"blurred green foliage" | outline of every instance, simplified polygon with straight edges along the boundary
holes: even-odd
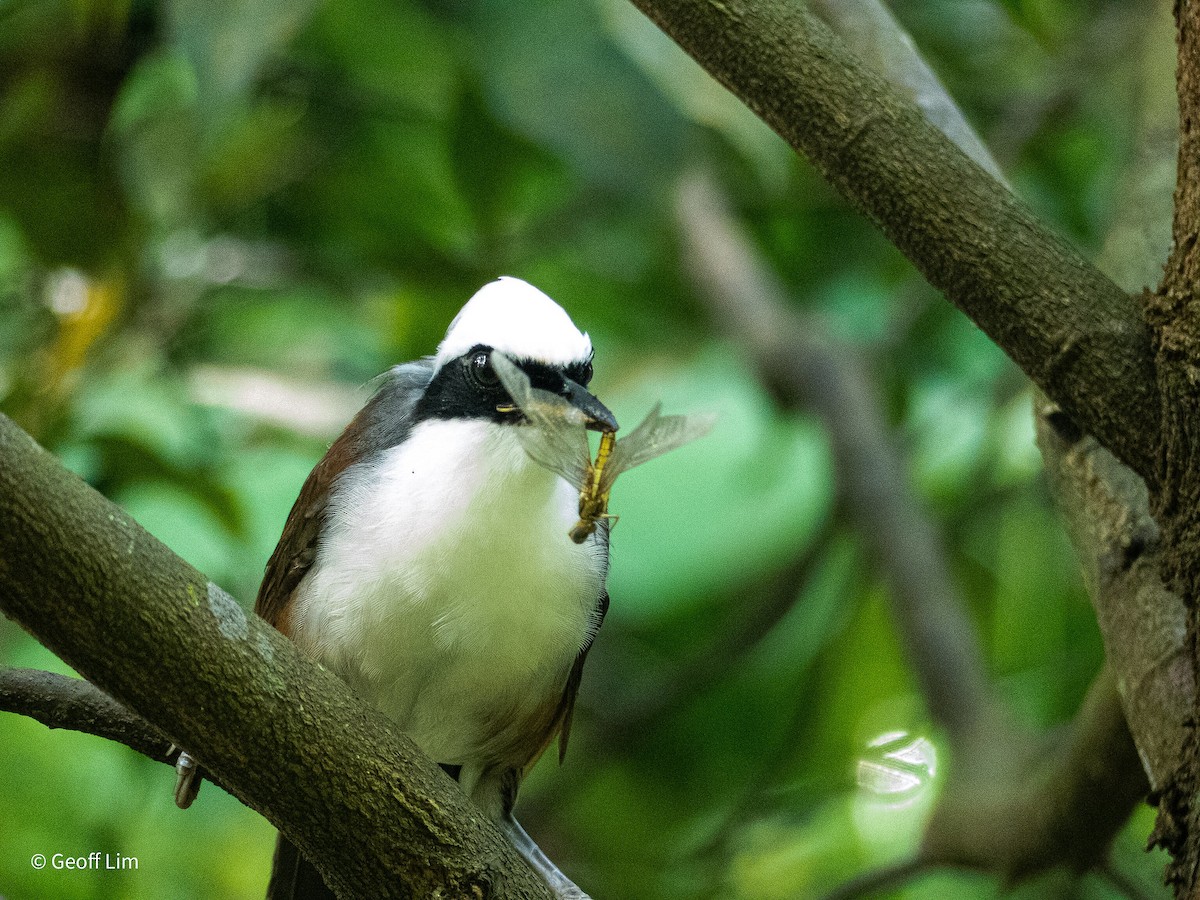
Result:
[[[539,766],[523,792],[522,817],[553,858],[599,898],[806,898],[913,849],[948,760],[938,758],[892,799],[856,784],[856,766],[879,736],[904,731],[941,753],[888,613],[885,591],[836,501],[829,446],[819,422],[777,407],[741,350],[715,330],[694,298],[670,210],[679,174],[701,163],[718,173],[759,246],[806,312],[869,362],[919,493],[936,519],[1001,692],[1024,719],[1048,727],[1069,719],[1102,657],[1096,626],[1038,474],[1025,382],[998,351],[916,277],[901,257],[774,136],[622,0],[560,3],[549,0],[0,0],[0,405],[74,470],[247,604],[301,482],[384,367],[432,351],[457,308],[483,283],[504,272],[527,278],[561,301],[598,346],[596,390],[629,422],[661,396],[669,410],[720,412],[713,437],[626,477],[615,492],[611,615],[591,659],[567,764]],[[171,804],[172,772],[113,744],[0,716],[0,894],[8,898],[255,897],[264,889],[273,833],[263,820],[210,785],[187,813]],[[1091,0],[906,0],[892,5],[1034,207],[1089,251],[1099,246],[1129,149],[1133,74],[1113,51],[1137,36],[1120,3]],[[762,585],[804,553],[812,557],[786,611],[764,636],[732,641],[764,606]],[[34,872],[31,854],[101,850],[139,858],[136,873]],[[990,898],[1003,893],[989,878],[949,873],[912,883],[897,898]],[[1150,814],[1138,814],[1115,848],[1118,867],[1151,892],[1162,860],[1140,854]],[[14,625],[0,620],[0,664],[65,668]],[[1096,878],[1073,887],[1052,876],[1016,889],[1014,897],[1116,897]]]

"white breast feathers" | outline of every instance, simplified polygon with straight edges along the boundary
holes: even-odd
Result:
[[[560,695],[574,658],[593,631],[607,566],[607,546],[595,537],[577,546],[566,535],[577,517],[578,494],[560,478],[534,464],[521,449],[511,426],[476,420],[430,420],[417,425],[404,443],[346,471],[335,485],[315,565],[297,591],[292,635],[301,647],[328,666],[401,725],[432,758],[441,763],[472,764],[496,746],[496,732]]]

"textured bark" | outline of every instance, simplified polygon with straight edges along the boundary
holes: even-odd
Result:
[[[1174,247],[1159,290],[1146,296],[1147,319],[1151,325],[1160,392],[1163,427],[1151,478],[1154,512],[1167,533],[1166,577],[1192,604],[1200,591],[1200,484],[1200,299],[1195,288],[1200,281],[1200,247],[1196,246],[1200,223],[1200,29],[1200,3],[1177,4],[1179,53],[1178,92],[1180,103],[1180,134],[1173,233]]]
[[[971,318],[1039,385],[1086,429],[1141,474],[1152,470],[1158,405],[1148,333],[1133,300],[1043,225],[1017,200],[922,117],[921,110],[858,61],[803,4],[788,0],[634,0],[635,4],[795,148],[805,153],[832,184],[877,224],[931,282]]]
[[[1158,290],[1145,296],[1146,317],[1150,325],[1157,368],[1162,423],[1154,470],[1150,477],[1152,510],[1163,531],[1162,569],[1167,585],[1182,597],[1188,609],[1187,646],[1195,677],[1200,674],[1200,606],[1200,354],[1200,299],[1195,288],[1200,281],[1200,181],[1200,2],[1178,0],[1175,5],[1178,53],[1179,146],[1173,227],[1174,246]],[[1200,743],[1195,726],[1198,710],[1193,707],[1181,769],[1161,801],[1157,838],[1173,853],[1174,863],[1170,875],[1180,897],[1200,897],[1200,803],[1195,798],[1200,785]]]
[[[1187,733],[1184,724],[1197,697],[1191,659],[1185,649],[1186,613],[1182,600],[1163,586],[1160,570],[1162,546],[1161,531],[1149,512],[1149,497],[1143,482],[1070,421],[1055,405],[1041,397],[1037,405],[1037,440],[1045,461],[1050,484],[1083,569],[1084,580],[1100,623],[1108,665],[1114,674],[1128,723],[1153,790],[1163,790],[1178,766]]]
[[[1125,713],[1154,792],[1166,787],[1179,764],[1187,732],[1184,725],[1196,696],[1191,660],[1185,646],[1186,610],[1182,599],[1165,588],[1162,577],[1162,532],[1150,511],[1150,497],[1144,481],[1112,456],[1052,402],[1040,395],[1035,402],[1038,445],[1045,459],[1047,476],[1078,557],[1103,637],[1107,662],[1116,677]],[[1134,156],[1122,180],[1115,215],[1096,264],[1119,285],[1134,292],[1159,279],[1172,245],[1171,226],[1177,150],[1178,114],[1175,98],[1174,30],[1169,0],[1159,0],[1137,11],[1143,37],[1142,56],[1136,79],[1137,138]]]
[[[302,849],[341,896],[382,897],[549,898],[549,892],[500,835],[456,787],[380,714],[357,700],[343,681],[301,656],[290,642],[255,616],[247,616],[232,598],[166,549],[117,508],[72,475],[5,416],[0,420],[0,608],[96,685],[190,751],[237,797],[266,816]]]
[[[121,743],[156,761],[167,762],[173,757],[171,740],[159,729],[132,713],[88,682],[43,671],[23,669],[0,670],[0,711],[15,713],[35,719],[50,728],[65,728],[98,736]]]
[[[926,119],[996,180],[1007,187],[1007,180],[990,151],[967,121],[936,75],[919,53],[911,37],[900,25],[882,0],[809,0],[809,5],[863,62],[885,77],[894,86],[911,98]]]
[[[1160,560],[1172,587],[1190,604],[1189,646],[1182,663],[1195,665],[1196,617],[1193,601],[1200,580],[1200,471],[1197,398],[1200,378],[1195,331],[1200,328],[1192,287],[1197,282],[1196,197],[1200,192],[1197,32],[1197,4],[1179,0],[1181,136],[1175,226],[1176,252],[1164,286],[1148,305],[1149,323],[1131,299],[1043,228],[1008,194],[958,153],[905,101],[859,64],[802,5],[782,0],[633,0],[668,34],[814,164],[900,248],[933,284],[970,317],[1053,398],[1070,428],[1093,435],[1151,485],[1154,510],[1165,526],[1161,558],[1148,558],[1129,579],[1148,588],[1147,604],[1179,602],[1166,591],[1154,591],[1154,564]],[[1177,706],[1190,700],[1197,677],[1180,677],[1180,655],[1168,606],[1139,634],[1127,610],[1119,610],[1133,637],[1168,640],[1158,660],[1166,671],[1116,680],[1124,688],[1162,694],[1139,698],[1156,782],[1169,784],[1158,833],[1181,858],[1176,874],[1183,895],[1200,897],[1200,804],[1190,804],[1200,780],[1200,756],[1189,728],[1189,763],[1176,781],[1167,775],[1180,735]],[[1117,695],[1100,681],[1076,727],[1126,762],[1111,773],[1128,779],[1120,784],[1082,783],[1084,800],[1092,790],[1120,798],[1115,807],[1095,811],[1101,819],[1130,808],[1140,787],[1127,751],[1133,746],[1112,717]],[[996,852],[958,827],[944,805],[930,830],[952,841],[961,833],[988,859]],[[1135,666],[1154,656],[1131,647],[1114,657]],[[1037,822],[1036,798],[1030,798],[1029,822]],[[1088,847],[1067,850],[1086,863]],[[957,856],[969,862],[974,851],[966,847]],[[1014,821],[998,807],[996,820]]]

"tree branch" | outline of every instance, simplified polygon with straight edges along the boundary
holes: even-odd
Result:
[[[859,58],[887,78],[889,82],[907,93],[926,119],[999,183],[1008,188],[1008,182],[990,151],[967,121],[936,75],[917,51],[910,35],[904,30],[881,0],[809,0],[809,5]]]
[[[974,731],[991,704],[975,629],[965,615],[933,529],[908,492],[905,471],[887,437],[883,417],[866,378],[843,352],[792,312],[775,274],[762,263],[726,210],[723,199],[710,179],[696,176],[685,180],[678,194],[677,215],[685,240],[689,271],[693,273],[699,296],[727,331],[749,349],[767,380],[791,400],[807,404],[825,421],[831,437],[841,494],[883,577],[889,582],[893,611],[932,716],[957,740]]]
[[[846,197],[874,221],[931,282],[971,318],[1038,384],[1082,425],[1140,473],[1151,475],[1158,426],[1156,385],[1148,332],[1130,298],[1035,218],[1018,200],[965,156],[884,79],[861,64],[804,5],[787,0],[634,0],[635,4],[794,147],[803,152]]]
[[[1178,690],[1178,683],[1192,683],[1182,646],[1183,604],[1162,588],[1154,548],[1158,528],[1148,514],[1146,489],[1141,479],[1076,426],[1038,392],[1039,444],[1080,558],[1108,650],[1108,663],[1119,676],[1121,704],[1152,782],[1159,786],[1172,769],[1178,756],[1183,718],[1192,692]],[[1144,44],[1137,88],[1141,98],[1136,162],[1123,182],[1123,198],[1098,265],[1131,290],[1152,280],[1168,243],[1163,237],[1170,201],[1170,180],[1163,177],[1164,150],[1173,147],[1174,108],[1159,98],[1170,94],[1161,62],[1166,42],[1157,28],[1166,11],[1162,2],[1141,11]],[[855,50],[877,66],[886,77],[912,92],[923,110],[933,107],[942,111],[932,121],[981,166],[996,175],[996,163],[879,0],[815,0],[815,6]],[[1096,758],[1086,760],[1080,753],[1092,742],[1124,749],[1128,746],[1110,676],[1102,673],[1072,728],[1086,740],[1069,742],[1065,759],[1103,769]],[[1085,840],[1113,833],[1127,817],[1140,789],[1133,756],[1118,752],[1130,771],[1110,770],[1110,783],[1130,785],[1123,799],[1114,805],[1107,825],[1080,832]],[[1049,782],[1070,810],[1078,808],[1079,793],[1072,798],[1069,785],[1079,780],[1065,765]],[[1050,427],[1053,423],[1069,429],[1065,436]]]
[[[246,615],[233,599],[153,539],[117,508],[64,469],[7,417],[0,416],[0,587],[0,608],[96,685],[194,753],[229,791],[264,815],[298,845],[336,891],[343,896],[549,898],[549,891],[449,779],[381,714],[357,700],[343,681],[303,657],[288,640],[256,617]]]
[[[113,700],[89,682],[44,671],[28,669],[7,669],[0,671],[0,710],[30,717],[53,729],[67,729],[90,734],[121,743],[157,762],[173,762],[172,742],[162,731]]]
[[[1177,98],[1179,106],[1179,139],[1174,204],[1172,252],[1157,290],[1143,294],[1146,318],[1151,328],[1160,400],[1160,440],[1155,457],[1155,471],[1148,476],[1152,514],[1162,529],[1161,569],[1165,583],[1182,598],[1187,608],[1187,650],[1195,683],[1200,683],[1200,391],[1200,295],[1196,287],[1200,282],[1200,133],[1200,5],[1192,0],[1177,0],[1174,4],[1177,52]],[[1200,897],[1200,802],[1195,801],[1200,780],[1200,732],[1194,727],[1200,708],[1193,707],[1180,767],[1160,797],[1157,839],[1172,852],[1175,861],[1167,876],[1181,897]]]
[[[1163,588],[1159,569],[1158,528],[1150,514],[1144,482],[1090,437],[1083,435],[1073,421],[1039,392],[1036,402],[1039,438],[1051,483],[1065,517],[1104,636],[1108,664],[1116,674],[1123,710],[1152,786],[1160,789],[1177,765],[1184,736],[1183,723],[1196,693],[1189,661],[1183,649],[1185,622],[1183,602]],[[1135,162],[1122,183],[1122,202],[1097,265],[1128,290],[1153,281],[1169,244],[1168,213],[1170,208],[1176,116],[1170,86],[1171,70],[1163,64],[1171,36],[1160,27],[1169,21],[1167,4],[1160,2],[1139,10],[1143,47],[1137,82],[1138,136]],[[917,96],[942,91],[939,83],[908,56],[920,60],[907,37],[864,31],[864,20],[884,29],[891,17],[872,0],[816,0],[819,9],[837,8],[832,18],[857,51],[865,48],[890,79],[903,81]],[[1085,725],[1090,719],[1102,726],[1092,738],[1123,746],[1125,726],[1115,719],[1115,696],[1099,682],[1079,718]],[[964,120],[952,118],[948,135],[986,169],[995,166]],[[1131,807],[1117,804],[1109,827],[1116,828]],[[1125,778],[1136,792],[1138,779],[1131,771]],[[952,100],[943,96],[942,105],[955,109]],[[1136,763],[1124,753],[1128,766]]]
[[[1152,787],[1159,791],[1178,765],[1187,730],[1184,724],[1191,712],[1196,692],[1190,660],[1185,648],[1186,611],[1181,599],[1163,586],[1160,569],[1161,533],[1149,510],[1149,499],[1144,483],[1090,437],[1083,435],[1056,405],[1042,397],[1037,402],[1037,437],[1052,489],[1082,567],[1084,579],[1099,622],[1109,666],[1120,675],[1118,683],[1129,726],[1134,735]]]
[[[1132,335],[1129,375],[1139,380],[1133,393],[1154,398],[1146,335],[1133,306],[1110,282],[1103,287],[1103,316],[1114,325],[1098,343],[1085,344],[1107,328],[1080,308],[1097,298],[1085,284],[1104,280],[1079,259],[1037,259],[1032,268],[1086,274],[1063,301],[1007,271],[1016,256],[994,266],[974,256],[981,235],[1002,258],[1019,248],[1043,251],[1054,243],[1012,202],[943,148],[912,121],[912,113],[887,96],[800,11],[767,4],[750,11],[741,4],[712,5],[648,2],[641,5],[728,86],[749,85],[740,95],[798,149],[805,149],[828,177],[873,217],[918,266],[1047,389],[1074,399],[1066,404],[1106,440],[1123,431],[1122,419],[1153,422],[1154,409],[1128,410],[1107,422],[1086,407],[1088,391],[1104,396],[1114,384],[1086,386],[1067,369],[1090,356],[1084,368],[1099,364],[1095,355],[1106,339]],[[925,837],[922,857],[932,863],[973,866],[1015,879],[1065,862],[1080,872],[1096,864],[1147,788],[1111,674],[1106,669],[1097,679],[1065,739],[1049,744],[997,719],[990,743],[976,739],[964,749]],[[774,294],[756,273],[755,288],[739,294],[737,307],[722,311],[782,362],[789,342],[794,361],[807,362],[809,349],[779,310],[769,310],[757,296]],[[1147,471],[1154,438],[1130,451],[1127,432],[1116,446]],[[703,272],[709,282],[731,255],[710,243],[703,250],[720,258]],[[1022,360],[1019,344],[1035,347],[1043,324],[1042,362]],[[990,280],[1016,287],[1008,296],[988,296]],[[946,196],[966,205],[965,217],[947,209]],[[766,40],[755,59],[743,49]],[[1076,357],[1056,371],[1061,352]],[[722,13],[729,21],[703,34]],[[1083,345],[1069,332],[1082,324]],[[950,240],[950,260],[937,243]],[[912,184],[912,179],[925,179],[931,190]]]
[[[689,253],[688,264],[715,315],[751,349],[765,373],[791,397],[802,397],[828,421],[847,505],[863,523],[880,568],[892,583],[893,610],[932,714],[946,725],[956,746],[955,766],[925,834],[922,859],[929,864],[966,866],[998,874],[1011,881],[1063,864],[1082,872],[1097,863],[1148,787],[1125,721],[1115,680],[1106,668],[1096,679],[1084,704],[1062,739],[1050,742],[1011,723],[991,702],[972,627],[963,613],[935,536],[904,488],[903,468],[887,441],[882,420],[863,378],[830,343],[802,324],[784,302],[781,288],[726,214],[712,184],[693,179],[681,190],[680,216]]]
[[[1196,698],[1196,683],[1185,642],[1187,623],[1183,600],[1163,585],[1161,531],[1150,510],[1150,500],[1145,481],[1079,428],[1060,407],[1040,393],[1034,400],[1037,436],[1049,482],[1077,555],[1105,645],[1106,664],[1115,675],[1123,711],[1152,790],[1163,791],[1178,768],[1190,730],[1185,726]],[[1165,1],[1147,11],[1139,93],[1142,98],[1134,162],[1122,183],[1121,202],[1097,264],[1130,290],[1153,281],[1170,244],[1169,229],[1176,113],[1169,88],[1170,70],[1162,65],[1170,35],[1160,33],[1160,25],[1168,21]],[[1162,803],[1153,841],[1172,847],[1178,843],[1178,809],[1169,802]]]
[[[958,760],[926,831],[921,856],[932,864],[965,866],[999,874],[1008,883],[1060,865],[1081,873],[1102,862],[1113,839],[1149,788],[1124,718],[1114,676],[1106,668],[1096,677],[1079,712],[1064,735],[1050,743],[1013,729],[995,734],[993,742],[975,744],[970,755]]]
[[[1165,285],[1172,285],[1172,275],[1193,274],[1200,268],[1200,248],[1196,240],[1200,202],[1200,7],[1189,0],[1175,0],[1176,37],[1178,54],[1176,91],[1179,113],[1179,133],[1173,229],[1174,248],[1172,264],[1168,269]]]

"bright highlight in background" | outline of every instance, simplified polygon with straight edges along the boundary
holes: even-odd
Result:
[[[866,755],[857,764],[857,784],[863,791],[873,794],[878,801],[890,806],[911,805],[932,781],[936,774],[937,755],[935,746],[924,737],[914,737],[903,731],[893,731],[882,734],[868,743]]]
[[[853,803],[853,818],[859,837],[872,856],[880,860],[900,858],[915,852],[936,795],[937,749],[929,739],[899,730],[884,733],[869,741],[856,766],[857,793]]]

